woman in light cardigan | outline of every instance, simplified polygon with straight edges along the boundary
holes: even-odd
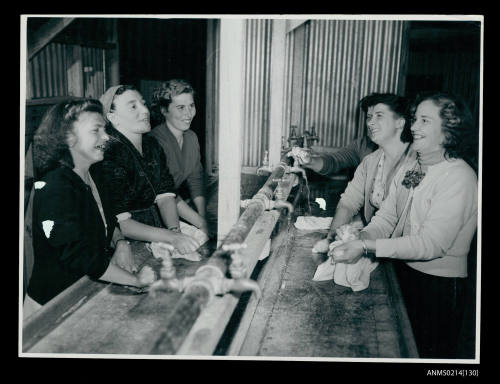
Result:
[[[368,223],[373,215],[387,195],[392,178],[398,178],[405,164],[414,160],[415,154],[411,147],[412,136],[410,130],[409,103],[406,98],[393,94],[374,93],[363,98],[360,102],[361,108],[366,114],[366,122],[369,138],[380,147],[376,150],[365,156],[341,197],[331,224],[327,237],[317,242],[312,250],[316,253],[326,253],[330,244],[335,236],[337,228],[349,222],[359,213],[364,224]]]
[[[473,123],[469,110],[463,101],[451,94],[435,93],[417,97],[415,119],[411,129],[418,161],[415,166],[407,171],[404,180],[392,183],[389,195],[369,224],[360,234],[360,239],[342,245],[332,250],[331,255],[335,262],[354,263],[371,252],[377,257],[400,259],[405,261],[399,276],[420,357],[449,358],[455,357],[464,308],[465,277],[467,277],[467,255],[477,224],[477,177],[474,171],[464,160],[468,158],[469,137]]]

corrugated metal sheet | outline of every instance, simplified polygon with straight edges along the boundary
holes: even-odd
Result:
[[[346,20],[311,20],[289,34],[287,45],[287,79],[283,136],[288,137],[290,126],[296,125],[298,135],[314,126],[320,140],[318,144],[324,146],[343,146],[364,132],[363,116],[359,113],[358,102],[364,96],[372,92],[391,92],[398,93],[402,62],[405,52],[403,35],[405,21],[372,20],[368,21]],[[296,88],[297,80],[301,79],[302,89]]]
[[[29,69],[32,80],[27,83],[32,86],[28,92],[29,98],[46,98],[62,96],[69,96],[68,87],[67,71],[70,64],[68,63],[67,48],[72,46],[71,45],[56,43],[50,43],[39,52],[29,63],[28,71]],[[96,48],[82,47],[82,61],[84,84],[84,96],[97,98],[104,93],[105,83],[104,62],[105,64],[105,50],[101,48]]]
[[[84,81],[85,97],[98,98],[105,92],[105,74],[104,70],[105,54],[105,50],[100,48],[82,47],[82,54],[83,72]]]
[[[39,98],[63,96],[67,95],[66,59],[66,49],[65,45],[56,43],[51,43],[39,52],[29,63],[27,71],[30,71],[31,79],[31,88],[27,93],[33,98]]]
[[[243,138],[244,142],[243,151],[243,166],[256,166],[261,165],[263,154],[268,145],[269,127],[270,68],[272,25],[272,20],[248,20],[246,24],[246,32],[244,90],[244,127]]]

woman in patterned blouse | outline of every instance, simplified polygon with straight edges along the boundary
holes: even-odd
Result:
[[[318,253],[326,253],[330,244],[335,236],[337,228],[351,221],[356,214],[361,213],[361,218],[364,224],[368,223],[387,195],[390,183],[395,177],[399,177],[405,166],[414,161],[414,153],[411,149],[412,136],[410,130],[409,110],[410,106],[406,98],[393,94],[386,94],[374,93],[360,100],[361,109],[366,113],[366,122],[369,138],[380,147],[377,150],[366,156],[356,170],[353,178],[349,183],[339,202],[327,237],[317,242],[314,247],[314,251]]]

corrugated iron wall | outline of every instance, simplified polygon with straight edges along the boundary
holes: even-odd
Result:
[[[359,113],[358,102],[362,97],[372,92],[389,92],[400,93],[404,91],[404,67],[407,56],[407,45],[404,31],[407,26],[404,21],[369,20],[310,20],[287,34],[285,70],[286,74],[283,129],[282,136],[288,138],[290,126],[296,125],[298,135],[314,126],[320,139],[317,145],[335,147],[347,145],[351,140],[364,133],[364,117]],[[269,123],[270,68],[272,20],[248,20],[246,28],[245,67],[245,109],[243,166],[261,166],[264,151],[268,149]]]
[[[27,69],[30,73],[31,79],[31,88],[27,90],[27,99],[63,96],[67,95],[66,53],[66,45],[57,43],[51,43],[43,49],[30,61]]]
[[[246,35],[244,81],[244,127],[243,138],[244,142],[243,151],[243,166],[257,166],[261,165],[263,154],[268,145],[269,130],[270,80],[270,64],[271,50],[272,20],[253,20],[251,19],[246,22],[245,33]]]
[[[68,49],[74,45],[63,44],[59,43],[50,43],[45,47],[30,61],[27,69],[32,80],[27,84],[32,86],[27,91],[27,99],[46,98],[64,96],[69,96],[68,86],[67,71],[70,65],[67,53]],[[79,96],[94,97],[98,97],[104,93],[105,87],[105,75],[104,71],[105,57],[105,50],[101,48],[82,47],[82,62],[84,85],[84,95]]]
[[[364,96],[372,92],[401,92],[404,86],[399,79],[403,78],[401,69],[406,59],[407,49],[404,35],[405,21],[367,20],[311,20],[291,32],[287,38],[287,76],[284,125],[283,136],[288,137],[290,126],[295,125],[299,134],[314,126],[320,139],[318,144],[322,146],[343,146],[364,132],[363,116],[359,113],[358,102]]]

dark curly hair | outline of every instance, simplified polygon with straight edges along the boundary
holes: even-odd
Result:
[[[74,165],[67,141],[68,135],[73,130],[73,124],[83,112],[94,112],[103,115],[103,109],[102,105],[98,100],[86,98],[59,103],[51,107],[45,114],[39,127],[35,132],[33,140],[33,160],[38,180],[49,171],[61,165],[65,165],[73,169]]]
[[[459,96],[444,92],[428,92],[417,95],[411,109],[412,116],[414,116],[416,110],[419,104],[427,100],[431,101],[440,108],[439,114],[442,120],[442,127],[445,140],[443,144],[446,158],[461,158],[477,170],[477,149],[478,151],[477,134],[475,131],[475,126],[471,111],[465,101]]]
[[[181,79],[172,79],[162,83],[159,87],[153,89],[151,110],[152,116],[155,122],[160,123],[164,121],[164,117],[161,113],[161,108],[163,107],[167,109],[175,96],[186,93],[192,94],[194,99],[196,93],[190,83],[185,80]]]
[[[413,141],[413,137],[411,133],[410,104],[409,100],[407,98],[391,93],[373,93],[367,96],[366,96],[360,100],[360,108],[367,114],[368,108],[379,104],[387,105],[393,113],[405,120],[405,124],[400,137],[401,142],[407,142],[411,143]]]

